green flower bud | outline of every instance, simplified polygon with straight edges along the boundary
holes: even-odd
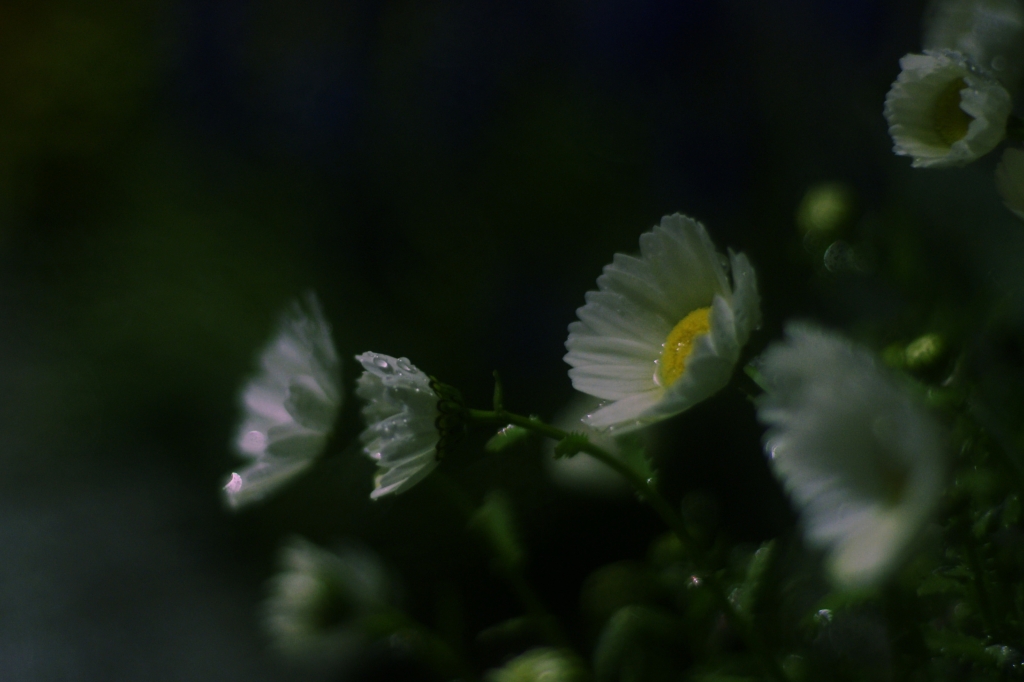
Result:
[[[941,336],[935,333],[928,333],[908,344],[904,352],[907,367],[912,370],[925,367],[939,360],[945,351],[945,344]]]
[[[538,648],[526,652],[508,662],[503,668],[489,671],[486,677],[487,682],[584,682],[588,677],[581,663],[575,656],[557,649],[549,648]]]
[[[823,233],[837,231],[849,223],[852,219],[856,201],[854,191],[849,185],[839,182],[823,182],[810,187],[805,194],[797,210],[796,218],[798,226],[804,233]]]

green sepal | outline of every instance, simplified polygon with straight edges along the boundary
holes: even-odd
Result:
[[[435,426],[440,434],[436,448],[436,458],[440,460],[464,438],[467,425],[467,413],[464,401],[459,390],[454,387],[443,383],[431,375],[429,386],[438,398],[437,406],[438,416],[435,420]]]
[[[484,447],[487,452],[494,453],[500,452],[520,442],[530,435],[529,430],[519,426],[509,424],[500,430],[488,440]]]
[[[767,379],[753,363],[749,363],[743,367],[744,373],[761,389],[766,392],[770,390],[769,383]]]
[[[573,432],[564,438],[555,445],[554,454],[556,458],[571,457],[577,454],[589,445],[589,440],[583,433]]]
[[[469,527],[481,535],[490,547],[499,567],[508,570],[519,569],[525,561],[525,552],[519,539],[511,504],[506,496],[500,491],[493,491],[488,494],[483,503],[470,517]]]

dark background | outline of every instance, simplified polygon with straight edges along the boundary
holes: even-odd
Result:
[[[759,272],[766,323],[750,344],[756,352],[794,315],[860,330],[884,343],[923,322],[916,303],[945,291],[967,308],[998,281],[1007,235],[1020,239],[991,186],[992,159],[966,170],[923,176],[892,155],[881,105],[903,54],[919,49],[921,3],[872,0],[713,1],[321,2],[141,2],[94,0],[83,2],[4,2],[0,9],[0,671],[3,680],[284,680],[304,676],[268,652],[257,611],[279,542],[294,532],[324,544],[355,537],[377,549],[404,579],[409,607],[429,622],[437,599],[462,599],[470,632],[513,615],[518,608],[431,480],[399,498],[370,503],[372,465],[345,444],[359,433],[358,404],[349,394],[335,455],[265,505],[234,516],[224,509],[219,489],[236,462],[229,448],[238,417],[237,395],[286,302],[309,288],[320,294],[343,358],[367,350],[405,356],[485,407],[490,398],[492,368],[503,372],[508,407],[552,417],[572,394],[562,357],[567,324],[614,251],[636,251],[638,235],[676,210],[703,220],[718,247],[746,251]],[[498,483],[512,496],[531,555],[530,577],[573,628],[581,579],[603,562],[642,558],[661,525],[633,500],[602,501],[558,491],[545,480],[538,447],[482,456],[477,432],[445,467],[477,497]],[[726,534],[751,543],[792,530],[793,515],[762,460],[753,408],[738,390],[731,389],[661,428],[655,453],[666,493],[674,500],[695,489],[715,496]],[[827,179],[851,183],[863,218],[850,238],[868,240],[900,221],[924,255],[888,281],[830,279],[802,245],[793,214],[808,186]],[[964,195],[998,226],[981,249],[963,250],[957,236],[979,227],[944,207]],[[483,664],[496,664],[508,651],[483,651]],[[347,390],[358,370],[346,360]]]

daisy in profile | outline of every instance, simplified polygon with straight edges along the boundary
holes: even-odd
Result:
[[[758,419],[769,427],[764,443],[774,471],[799,509],[808,543],[828,552],[828,569],[834,581],[842,587],[868,587],[878,584],[894,571],[938,504],[942,494],[946,468],[946,442],[943,429],[871,353],[836,334],[793,323],[786,328],[787,341],[771,345],[758,364],[769,390],[758,402]]]
[[[745,255],[730,253],[731,284],[725,258],[717,253],[702,224],[677,213],[663,218],[659,226],[640,236],[640,257],[616,254],[597,281],[598,290],[586,293],[586,305],[576,310],[579,320],[570,324],[565,358],[573,385],[579,391],[609,402],[585,417],[584,422],[598,429],[613,429],[620,433],[676,415],[716,393],[728,383],[741,349],[760,320],[759,299],[754,271]]]
[[[232,474],[224,489],[227,501],[233,509],[260,500],[309,467],[323,451],[342,401],[339,364],[328,326],[315,295],[309,294],[302,303],[295,301],[283,316],[276,336],[260,355],[261,372],[244,387],[241,395],[245,416],[235,441],[236,450],[250,462],[249,466]]]
[[[456,434],[448,429],[449,421],[460,406],[444,394],[444,389],[406,359],[370,352],[355,357],[363,366],[364,372],[357,382],[356,394],[366,402],[362,412],[367,425],[360,437],[365,454],[378,464],[378,472],[370,499],[406,491],[427,476],[436,466],[449,439]]]
[[[396,602],[394,585],[377,558],[365,550],[345,546],[337,552],[327,551],[297,537],[290,540],[282,549],[279,556],[280,572],[270,581],[268,598],[264,605],[264,625],[276,649],[289,656],[315,661],[335,662],[356,656],[369,641],[360,620],[390,607]]]
[[[997,189],[1007,208],[1024,221],[1024,150],[1013,148],[1007,148],[1004,153],[995,173],[995,180]]]
[[[966,165],[993,150],[1005,137],[1006,125],[1012,106],[1010,94],[993,76],[959,53],[948,51],[926,51],[925,54],[908,54],[900,60],[901,72],[887,94],[884,109],[896,154],[913,157],[913,167],[949,167]]]

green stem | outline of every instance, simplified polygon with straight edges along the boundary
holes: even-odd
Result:
[[[614,470],[626,479],[643,500],[649,504],[678,538],[684,549],[704,573],[703,583],[736,632],[759,659],[766,672],[773,678],[782,682],[788,682],[788,678],[777,661],[758,634],[735,609],[712,570],[711,562],[706,558],[681,517],[672,506],[654,487],[651,481],[639,475],[617,457],[588,440],[580,450],[600,461]],[[501,410],[490,411],[469,409],[465,412],[471,421],[497,425],[514,424],[551,439],[560,441],[570,436],[570,433],[546,423],[536,417],[528,417]]]
[[[551,645],[571,651],[576,651],[562,628],[556,616],[548,610],[543,601],[527,580],[520,566],[503,560],[498,552],[494,552],[494,559],[504,579],[509,583],[527,614],[539,630],[541,634]],[[478,507],[461,486],[441,472],[435,472],[434,476],[438,482],[444,485],[447,493],[446,497],[455,504],[468,522]]]

